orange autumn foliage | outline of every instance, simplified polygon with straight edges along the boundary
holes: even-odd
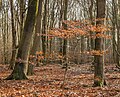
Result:
[[[96,38],[111,38],[111,36],[103,34],[105,33],[103,32],[112,31],[109,29],[112,29],[108,26],[102,25],[92,25],[89,20],[79,21],[80,20],[76,21],[66,21],[68,20],[62,22],[67,25],[67,29],[66,31],[63,27],[59,28],[55,28],[49,31],[49,35],[52,36],[62,38],[71,38],[75,37],[79,35],[84,35],[95,39]],[[98,32],[100,33],[93,35],[95,36],[91,36],[90,32],[91,33],[95,33]],[[105,20],[103,19],[97,19],[96,21]]]

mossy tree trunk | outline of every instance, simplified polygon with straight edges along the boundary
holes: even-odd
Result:
[[[40,45],[41,41],[40,43],[40,38],[39,34],[43,34],[41,32],[41,26],[42,12],[42,4],[43,0],[39,0],[38,11],[36,18],[36,20],[35,33],[33,43],[31,50],[31,54],[30,52],[31,55],[36,55],[36,51],[40,50]]]
[[[28,5],[28,10],[26,19],[25,24],[23,31],[23,33],[20,43],[18,50],[17,56],[14,69],[12,73],[5,79],[9,80],[13,80],[11,79],[18,80],[27,79],[27,75],[26,77],[28,67],[29,51],[30,51],[31,41],[32,39],[34,26],[35,22],[36,14],[37,4],[37,0],[29,0]]]
[[[39,35],[40,33],[41,35],[41,26],[42,12],[42,4],[43,0],[39,0],[38,11],[36,18],[36,23],[35,30],[35,34],[33,39],[33,43],[30,53],[30,54],[35,57],[31,58],[33,59],[29,61],[33,61],[31,62],[34,63],[34,65],[40,66],[39,65],[39,63],[36,58],[36,52],[40,50],[40,45],[41,47],[40,43],[41,45],[41,40],[40,42],[41,39]],[[34,67],[33,64],[32,64],[30,63],[28,67],[28,71],[27,74],[30,75],[34,74],[33,71]]]

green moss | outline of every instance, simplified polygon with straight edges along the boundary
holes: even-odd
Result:
[[[94,85],[94,87],[98,86],[103,87],[104,85],[104,81],[100,80],[95,80],[94,83],[93,87]]]
[[[13,74],[13,79],[16,80],[19,78],[19,74],[18,73],[14,73],[16,74]]]
[[[38,13],[39,2],[41,1],[37,0],[36,3],[37,3],[36,6],[36,17]]]

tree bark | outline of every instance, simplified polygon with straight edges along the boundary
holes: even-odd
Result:
[[[37,4],[37,0],[29,0],[28,5],[28,10],[26,19],[24,29],[23,28],[23,33],[20,43],[18,51],[17,58],[15,63],[15,67],[13,71],[6,79],[8,80],[15,79],[13,80],[18,80],[27,79],[27,75],[26,77],[28,66],[28,62],[29,54],[31,43],[32,38],[33,34],[34,25],[35,23]]]
[[[63,54],[64,60],[66,60],[67,48],[67,39],[64,39],[63,42]],[[68,0],[64,0],[64,11],[63,16],[64,14],[64,20],[67,20],[67,12],[68,4]],[[62,26],[65,27],[63,28],[67,30],[67,25],[63,23]]]
[[[47,42],[47,37],[46,35],[47,31],[46,33],[47,28],[46,24],[47,26],[47,7],[48,3],[47,5],[48,1],[49,0],[45,0],[44,11],[43,19],[42,32],[43,36],[42,34],[42,49],[44,58],[43,63],[45,66],[46,62],[46,56]]]
[[[11,18],[12,32],[12,55],[10,63],[10,69],[13,69],[15,64],[16,54],[16,31],[14,23],[14,19],[13,12],[14,14],[13,9],[13,0],[10,0],[11,14]]]
[[[120,0],[118,0],[118,10],[116,18],[117,17],[118,18],[117,21],[118,22],[117,25],[117,49],[119,54],[120,54]],[[120,55],[118,55],[117,56],[117,64],[120,69]],[[117,7],[116,6],[116,8],[117,8]],[[116,9],[115,8],[115,10],[116,10]]]
[[[20,9],[20,31],[19,35],[20,33],[19,38],[19,42],[21,40],[23,32],[24,19],[25,9],[25,0],[17,0],[19,1]]]
[[[35,57],[31,58],[33,59],[29,61],[32,61],[34,64],[35,65],[39,66],[39,62],[37,62],[36,56],[36,52],[40,50],[40,43],[41,43],[39,34],[41,34],[41,26],[42,12],[42,4],[43,0],[39,0],[38,11],[36,18],[36,24],[35,29],[35,33],[33,41],[33,43],[30,53],[30,54]],[[28,71],[27,74],[30,75],[35,74],[33,72],[33,68],[34,68],[33,64],[30,63],[28,67]]]
[[[94,58],[94,66],[95,70],[94,77],[94,86],[102,86],[106,84],[105,82],[104,75],[104,56],[102,55],[95,55]],[[104,19],[102,20],[96,21],[96,26],[99,26],[100,24],[104,24],[105,12],[105,8],[106,0],[97,0],[97,19]],[[100,51],[104,50],[103,49],[103,43],[104,45],[103,41],[103,38],[100,37],[99,39],[98,36],[95,40],[95,50]],[[96,34],[103,33],[101,32],[96,32]]]
[[[2,0],[0,0],[0,12],[2,8]]]
[[[91,4],[89,8],[90,20],[92,25],[94,25],[93,18],[93,8],[94,2],[95,1],[91,0],[90,1]],[[90,41],[91,45],[90,43],[91,47],[90,45],[91,50],[94,50],[95,44],[94,38],[93,40],[91,37]],[[94,35],[91,31],[90,34],[91,32],[91,36]]]

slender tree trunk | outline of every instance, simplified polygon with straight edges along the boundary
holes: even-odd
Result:
[[[116,52],[112,54],[115,54],[113,55],[115,59],[115,57],[116,57],[117,67],[120,68],[120,18],[119,20],[118,15],[120,15],[120,8],[119,4],[120,6],[120,1],[118,0],[118,7],[117,4],[117,0],[112,0],[113,10],[112,8],[113,12],[113,28],[114,32],[117,32],[113,34],[113,48],[114,46],[113,51]],[[117,37],[117,42],[115,39],[116,35]],[[115,55],[116,54],[116,56]]]
[[[7,64],[7,60],[6,51],[6,23],[7,25],[6,20],[6,9],[4,9],[4,21],[3,22],[4,24],[3,28],[4,26],[3,33],[3,48],[4,56],[3,54],[4,64]]]
[[[21,40],[23,31],[24,20],[25,8],[25,0],[17,0],[19,1],[20,9],[20,31],[19,35],[20,33],[19,42]]]
[[[14,14],[13,9],[13,0],[10,0],[11,14],[11,18],[12,32],[12,55],[10,63],[10,69],[13,69],[15,64],[16,54],[16,32],[14,23],[14,19],[13,12]]]
[[[60,7],[61,5],[60,13],[59,26],[60,29],[62,23],[63,17],[63,0],[61,0],[61,2]],[[59,38],[60,43],[60,47],[59,51],[60,55],[62,55],[63,49],[62,45],[63,47],[63,42],[61,38]],[[61,61],[60,63],[62,63]]]
[[[118,8],[117,16],[115,17],[119,18],[117,20],[118,24],[117,22],[117,49],[119,54],[117,56],[117,64],[120,69],[120,54],[119,56],[120,52],[120,18],[117,17],[120,17],[120,0],[118,0],[118,7],[115,7]],[[115,10],[116,10],[117,9],[115,9]]]
[[[90,19],[92,25],[94,25],[93,18],[93,10],[94,0],[90,0],[91,5],[90,5],[89,9]],[[91,47],[90,45],[91,50],[94,50],[95,44],[94,38],[93,40],[92,38],[90,39]],[[91,33],[90,31],[92,37],[93,34],[92,31]]]
[[[43,19],[43,23],[42,27],[43,25],[42,30],[42,35],[43,33],[42,40],[42,48],[44,59],[43,64],[46,64],[46,56],[47,42],[47,36],[46,35],[47,31],[46,33],[47,28],[46,24],[47,26],[47,0],[45,0],[44,11]]]
[[[113,30],[112,28],[113,34],[112,32],[113,40],[112,38],[113,48],[113,59],[115,64],[117,60],[116,45],[116,43],[115,36],[116,38],[115,27],[115,20],[116,22],[115,18],[114,5],[112,2],[113,6],[112,9],[113,15],[112,19],[113,17],[113,24],[112,22]]]
[[[64,39],[63,42],[63,52],[64,60],[66,60],[67,50],[67,39]],[[67,12],[68,4],[68,0],[64,0],[64,20],[67,20]],[[63,23],[62,26],[65,27],[63,28],[67,30],[67,25]]]
[[[84,55],[85,47],[85,40],[84,36],[81,36],[81,54],[82,52],[81,59],[80,64],[81,62],[81,64],[85,62],[86,58],[85,60],[85,53]]]
[[[0,12],[2,8],[2,0],[0,0]]]
[[[55,25],[55,5],[56,1],[54,1],[52,7],[51,13],[50,17],[51,15],[50,19],[51,17],[50,25],[50,29],[54,27]],[[52,43],[53,39],[51,38],[49,42],[50,45],[49,46],[50,51],[49,49],[51,55],[52,51]]]

